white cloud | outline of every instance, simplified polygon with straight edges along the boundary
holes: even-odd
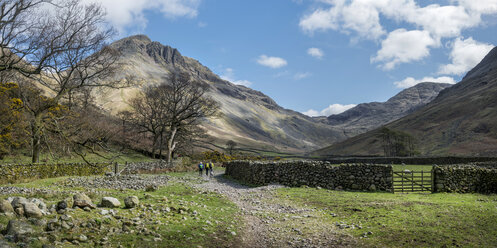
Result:
[[[371,59],[371,62],[380,62],[384,63],[382,68],[386,70],[392,70],[397,64],[420,60],[423,58],[427,57],[430,53],[429,47],[437,46],[438,42],[432,38],[427,31],[414,30],[410,31],[403,29],[397,29],[389,34],[387,38],[381,42],[382,48],[378,51],[376,56]]]
[[[316,31],[325,31],[329,29],[338,29],[338,25],[337,20],[338,11],[333,11],[334,9],[332,8],[328,10],[318,9],[309,15],[305,16],[300,20],[299,25],[304,31],[312,34]]]
[[[318,48],[316,48],[312,47],[314,48],[310,48],[307,50],[307,54],[313,57],[320,59],[324,56],[324,54],[322,50]]]
[[[454,79],[450,77],[444,77],[446,76],[442,77],[435,78],[431,77],[425,77],[421,79],[415,79],[412,77],[408,77],[405,79],[401,81],[394,82],[394,86],[395,84],[397,88],[408,88],[416,85],[423,82],[427,82],[442,83],[454,84],[456,83]]]
[[[300,28],[305,32],[311,35],[315,32],[320,31],[335,30],[352,36],[350,40],[355,41],[359,37],[375,40],[383,40],[381,49],[371,62],[384,62],[383,69],[393,69],[396,65],[420,60],[430,54],[430,49],[438,47],[442,39],[460,37],[464,30],[482,25],[483,21],[482,15],[497,14],[497,0],[450,0],[446,5],[432,4],[422,7],[414,0],[316,0],[328,6],[315,9],[301,18],[299,24]],[[389,33],[385,39],[387,32],[381,23],[386,21],[394,21],[401,25],[413,25],[417,30],[417,35],[422,39],[420,44],[413,42],[403,44],[405,54],[397,56],[388,53],[390,49],[383,43],[390,42],[392,46],[400,47],[391,42],[393,35],[399,35],[399,33]],[[417,51],[420,55],[415,55]]]
[[[302,114],[312,117],[320,116],[320,113],[318,111],[311,109],[307,110],[309,111],[302,112]]]
[[[312,75],[311,73],[307,72],[303,73],[297,73],[294,75],[294,79],[296,80],[300,80],[308,77]]]
[[[127,28],[133,28],[144,29],[147,24],[147,20],[145,17],[145,11],[158,11],[163,14],[167,18],[172,18],[185,17],[192,18],[198,16],[198,10],[201,0],[119,0],[117,4],[115,0],[83,0],[84,3],[99,3],[107,10],[107,19],[116,29],[122,33]]]
[[[456,75],[461,75],[467,72],[479,63],[484,57],[494,46],[490,44],[477,42],[470,37],[464,40],[457,38],[452,45],[452,50],[450,54],[451,64],[441,66],[439,70],[439,74]]]
[[[265,55],[261,55],[257,60],[257,62],[261,65],[273,68],[279,68],[287,65],[287,61],[285,59],[278,57],[272,57]]]
[[[247,86],[245,87],[250,87],[253,83],[247,80],[236,80],[235,77],[234,70],[231,68],[227,68],[223,71],[225,72],[219,76],[224,80],[232,82],[233,84]]]
[[[358,105],[354,104],[349,104],[345,105],[339,104],[331,104],[326,108],[320,111],[318,111],[311,109],[307,111],[303,112],[303,114],[313,117],[318,116],[328,116],[341,113]]]
[[[383,35],[385,31],[380,23],[379,12],[371,2],[367,1],[353,1],[349,4],[345,4],[345,1],[341,0],[337,0],[335,1],[323,1],[333,5],[333,7],[326,9],[320,8],[305,16],[300,19],[299,25],[303,31],[312,34],[317,31],[325,31],[330,29],[334,30],[349,31],[356,31],[359,36],[371,39],[377,39]]]
[[[198,22],[197,26],[198,24],[198,27],[203,28],[207,26],[208,24],[204,22]]]
[[[472,12],[476,12],[478,14],[490,14],[497,13],[497,0],[458,0],[459,4],[467,9]]]

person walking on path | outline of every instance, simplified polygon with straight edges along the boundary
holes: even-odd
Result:
[[[209,161],[210,162],[206,162],[206,166],[205,167],[206,171],[206,175],[209,179],[209,171],[211,166],[211,162]]]
[[[214,164],[211,160],[210,165],[210,176],[212,177],[213,176],[213,172]]]
[[[202,174],[204,167],[204,165],[201,161],[198,166],[199,170],[199,176],[203,177],[202,176]]]

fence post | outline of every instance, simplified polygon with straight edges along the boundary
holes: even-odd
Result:
[[[114,167],[114,175],[117,175],[119,172],[119,166],[117,162],[115,162]]]
[[[436,192],[436,187],[435,189],[436,184],[435,183],[436,179],[435,168],[436,164],[435,166],[432,166],[431,175],[431,192],[434,193]]]

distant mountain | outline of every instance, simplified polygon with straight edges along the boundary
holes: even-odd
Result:
[[[328,124],[347,131],[346,136],[351,137],[363,133],[403,117],[430,102],[438,95],[440,91],[453,85],[445,84],[425,82],[416,85],[402,91],[385,102],[380,102],[362,103],[340,114],[330,116],[324,121]]]
[[[189,73],[192,77],[209,85],[208,95],[221,104],[221,117],[204,120],[203,126],[211,138],[209,142],[218,145],[224,146],[228,140],[233,140],[243,147],[249,147],[272,151],[276,150],[294,152],[300,152],[313,150],[346,138],[342,132],[327,124],[318,122],[309,117],[294,111],[285,109],[278,105],[268,96],[258,91],[223,80],[209,69],[196,60],[181,55],[177,49],[154,42],[144,35],[137,35],[116,41],[110,45],[120,51],[123,74],[118,76],[122,78],[131,75],[142,80],[141,84],[131,88],[116,90],[102,90],[96,93],[96,98],[99,105],[113,113],[128,108],[127,101],[134,96],[147,85],[165,82],[168,74],[174,71],[183,71]]]
[[[410,134],[417,139],[418,150],[425,155],[462,155],[493,156],[497,155],[497,48],[493,48],[489,53],[477,66],[467,73],[461,82],[449,88],[442,90],[438,96],[430,103],[414,112],[385,126],[390,129],[402,131]],[[376,129],[314,152],[321,155],[383,155],[382,144],[380,137],[379,129]]]

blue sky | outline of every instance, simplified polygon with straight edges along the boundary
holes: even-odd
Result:
[[[359,103],[386,100],[406,87],[412,86],[422,81],[458,82],[467,71],[477,64],[497,42],[497,0],[455,0],[441,1],[407,0],[197,0],[83,0],[87,2],[99,2],[107,9],[109,22],[119,31],[121,37],[141,33],[148,35],[153,40],[177,48],[182,54],[196,59],[222,77],[235,83],[242,84],[269,95],[281,106],[311,115],[326,115],[338,113]]]

